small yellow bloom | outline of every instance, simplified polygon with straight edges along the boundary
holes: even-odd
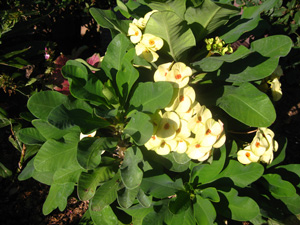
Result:
[[[94,131],[94,132],[87,134],[80,133],[80,140],[84,139],[82,138],[90,137],[94,137],[95,136],[97,131]]]
[[[240,163],[245,164],[249,164],[253,162],[258,162],[258,161],[260,157],[256,155],[251,151],[250,146],[248,146],[243,149],[244,150],[239,150],[237,153],[237,158]]]
[[[189,120],[189,124],[188,125],[190,130],[195,134],[201,134],[205,133],[205,124],[208,119],[212,118],[212,115],[210,110],[203,105],[204,106],[201,106],[199,111]]]
[[[130,23],[129,25],[128,34],[130,37],[131,42],[135,44],[141,41],[142,37],[142,33],[140,29],[133,23]]]
[[[180,121],[180,117],[174,112],[165,112],[163,115],[157,130],[156,135],[160,138],[166,140],[171,140],[175,138],[177,134],[177,132],[180,127],[181,122]]]
[[[167,81],[166,78],[167,80],[167,75],[170,71],[170,66],[172,65],[171,61],[170,63],[167,63],[159,65],[157,69],[154,74],[154,80],[155,82],[162,81]]]
[[[185,64],[181,62],[178,62],[173,65],[171,70],[167,75],[166,81],[174,82],[179,85],[177,86],[180,88],[182,88],[187,85],[189,81],[189,77],[192,75],[192,71],[190,67],[186,66]]]
[[[139,56],[143,58],[149,62],[153,62],[157,61],[158,57],[159,58],[158,54],[154,51],[150,49],[148,49],[144,44],[140,43],[139,43],[135,46],[136,54]]]
[[[157,10],[152,10],[154,11],[151,11],[147,13],[146,13],[144,17],[137,20],[138,19],[133,19],[133,23],[141,29],[144,29],[145,28],[148,21],[153,13],[158,12]]]
[[[145,47],[153,51],[156,51],[161,49],[163,45],[163,40],[160,38],[151,34],[147,34],[147,33],[143,35],[142,36],[141,43],[144,44]]]
[[[274,101],[279,101],[281,99],[282,95],[281,84],[278,78],[274,78],[270,83],[271,89],[271,93]]]

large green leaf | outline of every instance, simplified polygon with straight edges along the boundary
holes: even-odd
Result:
[[[108,205],[100,211],[96,211],[90,210],[90,214],[93,221],[95,225],[118,225],[120,224],[118,220],[118,219],[114,213],[114,212],[110,206]]]
[[[90,8],[89,13],[93,16],[96,21],[100,26],[111,30],[111,32],[116,33],[115,31],[122,33],[126,35],[127,35],[129,19],[128,21],[124,21],[117,18],[115,14],[112,10],[103,10],[95,8]]]
[[[126,188],[130,189],[134,189],[138,187],[141,184],[143,176],[143,171],[140,169],[138,164],[142,162],[143,158],[143,156],[139,148],[135,146],[132,146],[125,151],[125,157],[123,162],[120,168],[121,176],[123,182]]]
[[[216,219],[216,212],[214,207],[211,202],[207,199],[205,199],[198,195],[196,195],[196,201],[193,206],[194,210],[194,215],[197,222],[197,224],[209,225],[213,224],[215,219]]]
[[[143,207],[147,208],[151,206],[152,200],[152,196],[147,196],[142,189],[139,189],[139,191],[137,197],[138,201]]]
[[[196,7],[190,7],[186,10],[185,17],[188,23],[192,28],[197,40],[198,41],[202,39],[207,35],[211,33],[224,24],[228,21],[230,17],[238,13],[241,10],[231,5],[216,3],[210,0],[204,0],[203,4],[199,7],[195,8]]]
[[[163,2],[147,0],[145,0],[145,1],[150,8],[154,10],[163,11],[172,11],[176,13],[180,18],[184,19],[184,14],[186,10],[186,0],[170,0]]]
[[[121,34],[119,34],[111,41],[107,48],[107,50],[104,58],[101,64],[101,69],[103,69],[107,77],[112,80],[115,79],[116,73],[121,69],[122,61],[123,58],[126,53],[127,50],[131,44],[129,40],[125,35]]]
[[[158,12],[153,14],[149,20],[145,29],[145,33],[149,33],[162,38],[165,43],[163,44],[169,46],[167,51],[170,56],[176,61],[183,60],[186,56],[187,51],[191,48],[196,45],[196,42],[193,34],[191,30],[188,26],[186,22],[173,12],[171,11],[164,11]]]
[[[53,176],[53,182],[56,184],[61,184],[69,182],[76,183],[78,182],[80,174],[85,170],[77,164],[73,164],[66,168],[61,168],[56,171]]]
[[[243,165],[237,161],[235,160],[230,160],[228,165],[227,166],[218,177],[219,178],[223,177],[227,177],[232,180],[235,185],[241,187],[245,187],[258,179],[262,176],[264,171],[264,167],[261,164],[257,163],[252,163],[248,165]]]
[[[132,48],[126,54],[123,58],[120,70],[119,69],[116,75],[116,81],[119,91],[120,95],[126,100],[127,97],[133,85],[139,76],[138,70],[136,70],[133,66],[131,62],[133,59],[135,55],[135,50],[136,49]]]
[[[118,195],[117,199],[120,206],[124,208],[129,208],[134,202],[139,192],[139,187],[133,189],[129,189],[125,187],[123,187],[118,191]]]
[[[17,135],[21,142],[22,142],[29,145],[36,144],[41,144],[45,142],[46,140],[46,139],[36,128],[30,127],[28,128],[24,128],[19,131]]]
[[[268,127],[274,122],[276,117],[276,113],[273,105],[267,95],[261,92],[250,83],[243,83],[240,87],[229,86],[225,86],[225,91],[222,97],[217,100],[217,105],[221,108],[232,117],[249,126],[258,127]]]
[[[180,225],[196,225],[196,220],[194,216],[193,210],[191,204],[190,204],[189,208],[184,211],[178,214],[166,213],[165,216],[166,214],[164,221],[167,223],[165,224]]]
[[[164,174],[160,175],[156,175],[149,177],[144,177],[141,184],[141,188],[142,188],[144,192],[149,193],[154,197],[159,198],[165,198],[169,196],[174,195],[177,191],[182,190],[183,190],[184,186],[183,188],[182,180],[179,179],[174,182],[168,175]]]
[[[291,197],[295,195],[296,194],[296,190],[294,186],[289,182],[285,180],[283,180],[279,174],[266,174],[262,177],[268,182],[267,188],[275,198],[286,197]]]
[[[148,82],[144,83],[139,83],[130,101],[130,105],[136,109],[143,112],[147,112],[154,113],[157,109],[161,109],[166,107],[170,102],[172,98],[173,94],[173,85],[168,82]]]
[[[51,171],[55,171],[61,168],[66,168],[73,164],[78,164],[76,159],[77,149],[77,144],[79,140],[78,134],[71,133],[64,136],[64,141],[58,141],[51,139],[44,143],[35,157],[34,164],[35,170],[42,172]]]
[[[27,106],[29,110],[32,114],[38,118],[46,120],[50,112],[57,106],[66,102],[68,98],[67,96],[55,91],[43,91],[35,94],[28,100]]]
[[[104,182],[108,180],[113,177],[114,173],[111,167],[107,166],[103,166],[89,172],[85,172],[81,173],[78,183],[78,190],[77,188],[78,193],[78,197],[83,201],[89,200],[95,195],[96,189],[100,183]]]
[[[151,137],[153,133],[153,125],[150,121],[150,117],[147,114],[137,111],[132,115],[130,115],[130,120],[128,124],[126,126],[124,130],[124,134],[127,134],[131,136],[136,144],[138,145],[142,145],[146,143]]]
[[[44,215],[48,215],[50,213],[55,209],[58,207],[60,211],[63,211],[67,205],[67,199],[69,195],[73,192],[74,188],[74,183],[70,182],[66,182],[68,183],[57,184],[53,184],[51,185],[49,193],[45,202],[44,201],[43,209],[43,213]]]
[[[290,212],[294,214],[294,215],[298,215],[300,212],[300,203],[299,205],[300,200],[300,196],[297,194],[292,195],[294,196],[286,197],[280,197],[280,200],[286,205]]]
[[[220,198],[216,188],[212,187],[209,187],[204,189],[198,190],[200,191],[196,193],[199,194],[202,198],[207,199],[213,202],[219,202],[220,200]]]
[[[90,209],[93,211],[101,211],[106,207],[116,200],[117,196],[117,191],[119,187],[119,181],[118,183],[119,175],[120,174],[116,174],[111,180],[106,182],[98,188],[93,198],[91,199],[90,204]]]
[[[248,197],[242,197],[238,196],[238,191],[232,188],[229,192],[220,192],[224,195],[225,199],[222,196],[220,203],[219,202],[216,206],[217,212],[224,216],[233,220],[240,221],[248,221],[254,218],[259,214],[260,214],[259,207],[256,202],[252,199]]]
[[[36,119],[32,121],[33,126],[48,140],[49,139],[59,139],[69,132],[71,131],[69,130],[63,130],[59,129],[56,127],[52,125],[48,122],[44,120],[38,119]]]
[[[84,168],[90,170],[90,169],[94,169],[100,164],[101,160],[101,155],[103,151],[113,149],[115,148],[117,144],[117,140],[114,139],[109,137],[93,138],[88,137],[90,138],[85,138],[81,140],[78,144],[77,159],[80,165]]]
[[[184,191],[179,191],[176,193],[176,197],[171,199],[169,203],[169,207],[170,211],[174,214],[179,214],[187,210],[191,205],[190,194]]]
[[[226,157],[226,151],[225,147],[220,148],[222,149],[216,149],[214,155],[214,159],[211,164],[201,164],[197,166],[194,167],[191,172],[191,179],[190,177],[191,182],[195,182],[203,184],[208,183],[216,179],[218,174],[220,173],[224,165]]]
[[[94,115],[94,113],[90,113],[84,110],[80,109],[76,109],[68,110],[64,105],[60,105],[50,112],[48,119],[49,123],[60,129],[68,129],[73,127],[77,125],[78,126],[80,127],[82,132],[84,133],[88,133],[98,128],[103,128],[109,126],[110,124],[109,122],[105,120]]]

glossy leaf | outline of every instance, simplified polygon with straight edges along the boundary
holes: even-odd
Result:
[[[157,1],[151,1],[147,0],[144,2],[147,2],[149,7],[153,10],[164,11],[172,11],[177,14],[180,18],[184,19],[184,14],[186,10],[186,0],[177,0],[161,2]]]
[[[177,61],[181,60],[186,57],[185,55],[186,51],[196,45],[196,42],[193,34],[191,30],[188,26],[186,22],[173,12],[169,11],[163,11],[161,12],[157,12],[153,14],[149,20],[145,29],[145,33],[149,33],[159,37],[163,39],[165,43],[168,47],[167,53],[173,58],[173,60]]]
[[[217,212],[223,215],[228,218],[238,221],[248,221],[254,218],[260,213],[259,208],[259,207],[256,202],[252,199],[248,197],[242,197],[238,196],[238,192],[234,189],[233,188],[228,192],[220,192],[225,196],[226,200],[222,198],[220,202],[222,204],[215,207],[217,208]],[[227,199],[228,203],[225,203]]]
[[[113,177],[114,173],[111,167],[107,166],[103,166],[89,172],[85,172],[81,173],[78,183],[78,195],[81,200],[84,201],[90,200],[95,194],[96,190],[100,183],[104,182],[108,180]]]
[[[273,105],[267,95],[261,92],[250,83],[244,83],[238,87],[229,86],[225,86],[225,92],[222,97],[217,100],[217,105],[221,108],[232,117],[249,126],[258,127],[268,127],[274,122],[276,117],[276,113]]]
[[[128,189],[125,187],[118,191],[118,195],[117,199],[120,206],[124,208],[129,208],[134,202],[138,194],[140,188],[139,187],[132,189]]]
[[[188,24],[192,25],[192,28],[197,40],[198,41],[202,39],[207,35],[211,33],[221,26],[225,24],[229,19],[233,15],[239,13],[239,9],[230,5],[225,4],[215,3],[209,0],[204,0],[201,6],[196,8],[194,7],[189,7],[185,14],[185,19],[187,20]]]
[[[122,61],[123,58],[126,53],[128,48],[131,44],[129,40],[125,35],[121,34],[119,34],[111,41],[107,48],[107,50],[104,58],[101,64],[101,69],[103,69],[107,77],[112,80],[115,79],[116,73],[121,69]]]
[[[154,113],[157,109],[161,109],[166,107],[170,102],[172,98],[173,94],[173,89],[172,85],[168,82],[157,82],[153,83],[151,82],[147,82],[145,83],[139,83],[130,101],[131,106],[142,112],[147,112]]]
[[[100,211],[96,211],[90,210],[90,214],[93,221],[95,225],[119,225],[119,223],[118,219],[115,214],[111,207],[108,205]]]
[[[133,85],[139,76],[139,72],[133,66],[131,62],[133,59],[135,55],[135,49],[133,48],[127,52],[122,61],[121,67],[118,71],[116,75],[116,82],[121,96],[126,100],[127,97]]]
[[[55,171],[54,175],[53,176],[53,182],[56,184],[61,184],[69,182],[76,183],[78,182],[80,174],[84,171],[82,167],[81,167],[77,164],[73,164],[66,168],[61,168]]]
[[[196,225],[196,220],[194,216],[193,210],[191,204],[190,207],[186,210],[182,212],[179,214],[166,213],[166,216],[164,222],[165,220],[166,224],[179,225]]]
[[[132,223],[136,225],[142,225],[142,222],[145,216],[151,212],[153,212],[153,206],[149,207],[150,208],[145,208],[142,206],[138,204],[139,205],[135,205],[127,209],[123,208],[122,210],[126,212],[128,215],[132,216]]]
[[[208,187],[208,188],[203,189],[199,191],[200,192],[196,194],[202,195],[201,196],[202,198],[207,199],[213,202],[219,202],[220,200],[220,198],[216,188],[212,187]]]
[[[209,225],[213,224],[216,218],[216,212],[214,207],[211,202],[207,199],[203,199],[201,196],[197,195],[196,196],[196,201],[193,206],[194,210],[194,215],[197,222],[197,224]]]
[[[142,145],[146,143],[151,137],[153,133],[153,125],[150,121],[150,117],[147,114],[137,111],[132,115],[130,115],[130,120],[126,126],[124,130],[124,134],[127,134],[131,136],[134,141],[137,145]]]
[[[29,145],[40,144],[44,143],[46,140],[46,139],[36,128],[30,127],[29,128],[25,128],[21,129],[18,133],[18,137],[20,140],[22,142]]]
[[[143,171],[140,169],[138,164],[143,161],[143,156],[139,148],[135,146],[131,146],[133,147],[128,148],[125,153],[125,157],[123,162],[120,168],[121,176],[123,182],[126,188],[130,189],[134,189],[138,187],[141,184],[143,176]]]
[[[211,164],[201,164],[193,168],[191,174],[191,181],[194,182],[201,183],[203,184],[208,183],[216,179],[218,174],[220,173],[223,168],[225,162],[226,156],[226,151],[225,147],[220,148],[222,149],[216,149],[216,155],[219,158],[215,157],[215,158]]]
[[[55,209],[58,207],[60,211],[62,211],[66,208],[67,204],[67,199],[74,189],[74,183],[70,182],[66,182],[68,183],[58,184],[53,184],[51,185],[49,193],[45,202],[44,201],[43,209],[43,213],[44,215],[48,215],[50,213]]]
[[[76,153],[77,155],[77,144],[79,139],[78,134],[71,134],[64,135],[64,141],[58,141],[51,139],[44,143],[35,157],[34,166],[36,170],[42,172],[51,171],[55,171],[60,168],[66,168],[73,164],[77,164]]]
[[[44,91],[42,92],[38,92],[31,97],[28,101],[27,106],[31,113],[38,118],[46,120],[49,114],[53,109],[59,105],[60,105],[67,101],[67,96],[55,91]]]
[[[90,204],[90,209],[93,211],[102,211],[104,208],[109,207],[110,204],[116,200],[117,196],[117,191],[119,187],[119,181],[118,183],[119,176],[117,173],[112,179],[106,182],[98,188],[93,198],[91,199]]]
[[[294,196],[286,197],[280,197],[280,199],[287,207],[289,211],[295,215],[298,215],[300,212],[300,206],[299,202],[300,200],[300,196],[297,194],[292,195]]]
[[[63,130],[59,129],[56,127],[52,125],[48,122],[44,120],[38,119],[36,119],[32,121],[33,126],[48,140],[49,139],[59,139],[65,135],[69,132],[71,131],[69,130]]]
[[[235,160],[230,160],[228,165],[227,166],[218,177],[219,178],[223,177],[227,177],[233,181],[236,186],[241,187],[245,187],[258,179],[262,176],[264,172],[264,168],[261,164],[257,163],[252,163],[248,165],[243,165],[237,161]]]
[[[275,198],[286,197],[291,197],[295,195],[296,194],[296,190],[294,186],[289,182],[285,180],[282,179],[280,175],[276,174],[266,174],[262,176],[268,183],[268,189]]]
[[[142,183],[141,182],[141,187],[145,193],[148,193],[157,198],[165,198],[169,196],[174,195],[177,191],[182,190],[183,190],[183,185],[181,180],[177,180],[174,182],[168,175],[164,174],[160,175],[159,175],[148,177],[144,177]]]
[[[90,170],[90,169],[94,169],[100,164],[101,160],[101,155],[105,150],[109,150],[116,147],[117,143],[117,141],[112,138],[106,137],[103,137],[99,138],[85,138],[81,140],[78,144],[77,159],[80,165],[84,168]]]
[[[150,207],[152,202],[152,196],[147,196],[142,189],[139,189],[139,191],[137,197],[138,200],[141,205],[146,208]]]

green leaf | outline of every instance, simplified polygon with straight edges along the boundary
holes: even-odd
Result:
[[[166,107],[170,102],[172,98],[173,94],[173,85],[168,82],[148,82],[144,83],[139,83],[130,101],[130,105],[136,109],[143,112],[147,112],[154,113],[157,109],[161,109]]]
[[[126,54],[123,58],[120,70],[119,69],[116,75],[116,82],[121,96],[126,100],[127,97],[133,85],[139,76],[139,72],[133,66],[131,62],[136,54],[135,55],[135,50],[136,49],[132,48]]]
[[[296,190],[294,186],[289,182],[284,180],[282,180],[281,176],[277,174],[266,174],[262,176],[268,183],[267,188],[275,198],[286,197],[291,197],[295,195],[296,194]]]
[[[112,10],[103,10],[96,8],[90,8],[89,12],[94,18],[98,24],[102,27],[110,29],[112,33],[113,32],[116,31],[124,34],[127,35],[128,27],[128,23],[131,21],[123,21],[118,19]]]
[[[138,200],[141,205],[146,208],[150,207],[152,202],[152,196],[147,196],[142,189],[139,189],[139,191],[137,197]]]
[[[100,183],[104,182],[112,178],[114,174],[114,173],[111,167],[107,166],[103,166],[89,172],[85,172],[81,173],[78,183],[78,196],[80,200],[85,201],[89,200],[95,195],[96,189]]]
[[[168,212],[168,204],[167,206],[168,201],[167,200],[158,202],[157,203],[154,207],[154,210],[146,215],[143,220],[142,223],[142,225],[150,225],[148,224],[155,225],[159,225],[163,224],[164,218],[165,216]]]
[[[89,133],[93,130],[106,127],[110,125],[110,123],[109,122],[94,115],[94,113],[90,113],[84,110],[80,109],[76,109],[68,110],[64,105],[60,105],[51,111],[48,118],[49,123],[62,130],[71,128],[77,125],[78,126],[80,127],[82,132],[85,133]]]
[[[93,211],[101,211],[105,208],[109,206],[110,204],[116,200],[117,196],[117,191],[119,187],[119,183],[118,178],[119,180],[119,176],[117,173],[111,180],[106,182],[98,188],[93,198],[91,199],[90,204],[90,209]]]
[[[194,211],[194,215],[197,222],[197,224],[209,225],[213,224],[216,218],[216,212],[214,207],[211,202],[207,199],[203,199],[201,196],[197,195],[196,196],[196,201],[193,206]]]
[[[284,161],[286,155],[287,139],[286,137],[280,137],[277,141],[279,145],[277,152],[274,153],[274,159],[270,165],[269,163],[266,167],[266,168],[270,168],[275,166],[279,164]]]
[[[142,145],[146,143],[151,137],[153,133],[153,125],[150,121],[150,116],[142,112],[137,111],[132,115],[130,115],[130,120],[126,126],[124,130],[124,134],[127,134],[131,136],[136,144],[138,145]]]
[[[191,181],[194,182],[201,183],[203,184],[208,183],[216,179],[218,174],[220,173],[223,168],[225,162],[226,156],[226,151],[225,147],[220,148],[222,149],[215,149],[214,158],[213,162],[210,164],[201,164],[193,168],[191,174]]]
[[[149,33],[159,37],[163,39],[165,43],[163,44],[167,46],[162,49],[167,48],[167,53],[176,61],[182,61],[186,56],[187,51],[197,44],[196,43],[194,36],[191,30],[188,26],[186,22],[173,12],[169,11],[163,11],[161,12],[157,12],[153,14],[149,20],[145,29],[145,33]]]
[[[164,174],[161,175],[154,175],[150,177],[144,177],[141,184],[141,187],[145,193],[148,193],[157,198],[165,198],[169,196],[174,195],[177,191],[185,189],[184,188],[181,180],[179,179],[174,182],[168,175]]]
[[[19,131],[18,132],[17,134],[20,141],[24,143],[29,145],[40,144],[44,143],[46,140],[44,136],[35,128],[31,127],[27,128],[24,128]]]
[[[280,199],[287,207],[289,211],[295,215],[298,215],[300,212],[300,203],[299,205],[300,200],[300,196],[297,194],[292,195],[294,196],[286,197],[280,197]]]
[[[179,214],[166,213],[166,216],[164,220],[166,224],[179,225],[196,225],[196,221],[194,215],[191,204],[190,205],[188,209],[184,211]]]
[[[192,160],[186,155],[188,154],[173,152],[169,153],[172,155],[176,163],[181,164],[186,164]]]
[[[179,191],[176,193],[176,197],[171,199],[169,203],[169,210],[174,214],[180,214],[187,210],[191,205],[190,194],[184,191]]]
[[[217,105],[221,108],[232,117],[249,126],[258,127],[268,127],[274,122],[276,117],[276,113],[273,105],[267,95],[261,92],[250,83],[244,83],[238,87],[228,86],[224,86],[225,90],[223,96],[217,100]]]
[[[44,143],[35,157],[34,164],[35,170],[42,172],[51,171],[55,171],[61,168],[66,168],[73,164],[78,164],[76,159],[77,149],[77,144],[79,140],[78,134],[73,134],[71,133],[64,136],[64,141],[58,141],[51,139]]]
[[[139,168],[138,164],[143,161],[143,156],[139,148],[135,146],[132,146],[125,151],[125,157],[122,164],[120,168],[121,176],[123,182],[126,188],[130,189],[134,189],[138,187],[141,184],[143,176],[143,171]]]
[[[109,150],[115,148],[117,144],[117,140],[114,139],[109,137],[103,137],[99,138],[85,138],[81,140],[78,144],[77,159],[79,164],[84,168],[88,170],[93,169],[94,169],[100,164],[101,160],[101,155],[105,150]]]
[[[222,56],[216,56],[206,57],[202,59],[199,61],[192,63],[192,66],[196,69],[202,71],[208,72],[212,72],[215,71],[221,67],[224,62],[232,63],[240,59],[245,57],[251,53],[251,51],[247,48],[242,45],[238,47],[238,48],[234,53]]]
[[[32,121],[33,126],[40,132],[40,134],[48,140],[49,139],[59,139],[65,135],[69,132],[71,131],[69,130],[61,130],[56,127],[52,125],[48,122],[40,119],[36,119]]]
[[[96,211],[90,210],[91,217],[95,225],[117,225],[119,224],[118,219],[109,205],[108,205],[105,207],[100,211]]]
[[[275,36],[271,36],[257,40],[251,43],[251,49],[258,52],[259,53],[263,56],[266,57],[283,57],[287,55],[290,51],[293,45],[293,43],[291,39],[287,36],[283,35],[273,35]]]
[[[54,91],[41,91],[43,92],[38,92],[31,97],[28,101],[27,106],[31,113],[38,118],[46,120],[50,112],[56,107],[66,102],[68,98],[64,95],[58,92]]]
[[[114,80],[117,72],[121,69],[122,61],[123,57],[124,57],[127,51],[127,50],[131,44],[129,40],[125,35],[121,34],[119,34],[111,41],[107,48],[107,50],[103,60],[101,63],[101,68],[109,79]]]
[[[252,163],[248,165],[243,165],[237,161],[235,160],[230,160],[229,163],[225,169],[219,174],[218,178],[225,177],[227,177],[233,181],[236,186],[241,187],[245,187],[258,179],[262,176],[264,172],[264,168],[261,164],[257,163]]]
[[[260,214],[259,207],[256,202],[252,199],[248,197],[242,197],[238,196],[238,191],[232,188],[229,192],[221,192],[224,196],[227,199],[221,199],[220,203],[216,205],[217,212],[226,217],[233,220],[240,221],[248,221],[254,218],[259,214]]]
[[[4,178],[7,178],[11,176],[12,174],[11,170],[10,170],[7,168],[0,162],[0,176]]]
[[[164,11],[171,11],[177,14],[180,18],[184,19],[184,14],[186,10],[186,0],[170,0],[165,2],[151,1],[147,0],[144,2],[147,2],[149,7],[153,10]]]
[[[220,200],[220,198],[216,188],[212,187],[208,187],[208,188],[203,189],[199,191],[199,194],[197,191],[197,194],[202,195],[200,196],[204,199],[207,199],[213,202],[219,202]]]
[[[66,208],[67,204],[67,199],[69,195],[73,192],[74,188],[74,183],[70,182],[66,182],[68,183],[58,184],[53,184],[51,185],[49,193],[46,200],[43,205],[43,214],[46,215],[50,214],[52,211],[58,207],[60,211],[62,211]]]
[[[81,167],[77,164],[73,164],[66,168],[61,168],[56,171],[53,176],[53,180],[55,184],[60,184],[69,182],[76,183],[78,182],[80,174],[84,171],[82,167]]]
[[[134,202],[138,194],[140,188],[138,187],[133,189],[129,189],[125,187],[124,187],[118,191],[118,195],[117,199],[120,206],[124,208],[129,208]]]
[[[132,223],[135,225],[142,225],[142,222],[145,216],[151,212],[153,212],[153,206],[148,208],[144,208],[144,207],[138,204],[127,209],[123,208],[121,209],[129,215],[132,216]]]
[[[34,167],[34,158],[32,158],[27,164],[25,168],[23,168],[23,169],[19,175],[18,178],[18,180],[23,181],[28,179],[32,177],[35,170]]]
[[[204,0],[203,4],[199,7],[190,7],[186,10],[185,17],[189,25],[191,25],[197,40],[198,41],[202,40],[203,38],[214,31],[221,26],[223,26],[228,21],[230,17],[236,14],[241,10],[233,6],[219,3],[215,3],[209,0]]]

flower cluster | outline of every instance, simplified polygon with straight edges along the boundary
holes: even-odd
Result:
[[[239,150],[237,154],[237,158],[240,163],[245,164],[249,164],[253,162],[262,162],[268,164],[270,164],[273,160],[273,152],[276,152],[278,148],[278,142],[273,139],[274,135],[273,131],[267,128],[258,128],[258,131],[257,131],[255,136],[250,144],[246,146],[243,150]]]
[[[158,153],[156,154],[165,155],[173,151],[180,153],[185,153],[192,159],[203,161],[207,159],[211,155],[212,149],[221,147],[224,143],[226,138],[222,122],[213,120],[211,111],[203,105],[196,101],[196,94],[193,88],[188,85],[189,78],[192,74],[192,70],[182,62],[175,63],[167,63],[159,66],[154,75],[154,81],[167,81],[173,83],[174,93],[173,99],[170,104],[162,111],[157,112],[152,118],[152,122],[154,126],[154,132],[152,136],[145,146],[148,150],[153,150]]]
[[[215,39],[213,38],[205,39],[206,45],[206,47],[210,54],[214,54],[216,53],[221,55],[225,55],[225,53],[232,53],[233,51],[232,47],[229,45],[225,46],[225,42],[223,41],[219,37],[215,37]]]
[[[163,45],[163,40],[160,38],[148,33],[144,33],[144,35],[142,32],[146,26],[147,23],[153,13],[157,12],[157,10],[152,10],[154,11],[148,12],[143,18],[137,19],[139,20],[135,19],[129,25],[128,34],[132,43],[136,44],[135,48],[136,52],[137,55],[145,59],[149,62],[156,62],[159,57],[156,51],[161,49]]]

